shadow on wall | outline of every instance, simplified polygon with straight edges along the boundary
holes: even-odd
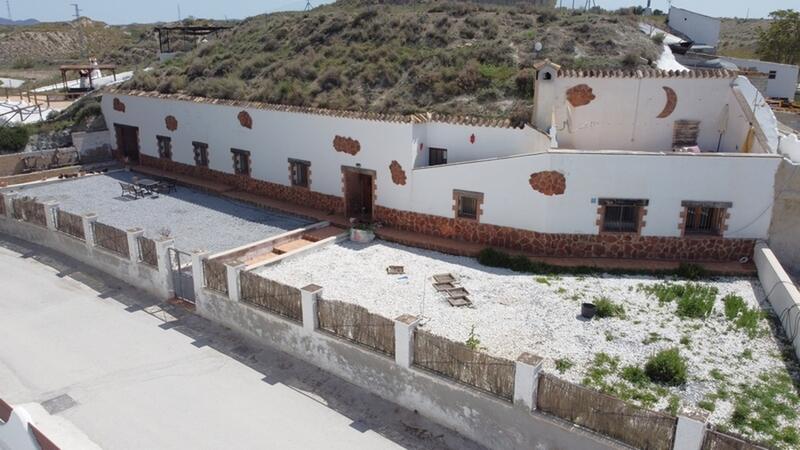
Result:
[[[192,339],[195,347],[208,347],[238,361],[261,374],[266,385],[283,385],[335,411],[351,420],[350,427],[362,432],[373,431],[407,449],[449,448],[471,450],[484,448],[422,418],[417,412],[408,410],[380,398],[301,360],[241,337],[232,331],[194,314],[179,305],[161,302],[153,297],[74,260],[39,246],[12,237],[0,236],[0,246],[21,254],[25,258],[31,258],[58,271],[55,276],[62,277],[66,276],[86,285],[99,293],[97,297],[122,304],[127,312],[145,311],[162,321],[160,328],[178,332]],[[164,320],[171,317],[175,320]]]

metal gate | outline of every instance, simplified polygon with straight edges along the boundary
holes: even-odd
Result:
[[[175,295],[177,297],[192,303],[195,303],[195,296],[191,263],[191,255],[174,248],[168,248],[170,263],[170,267]]]

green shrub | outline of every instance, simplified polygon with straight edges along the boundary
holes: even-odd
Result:
[[[606,297],[600,297],[595,299],[596,315],[601,318],[609,318],[613,317],[624,318],[625,316],[625,311],[623,306],[619,304],[615,303]]]
[[[10,126],[0,127],[0,151],[7,152],[17,152],[23,150],[27,144],[29,136],[29,131],[28,127],[21,125],[14,126]]]
[[[652,34],[651,39],[655,44],[659,45],[663,45],[665,38],[665,34],[663,33],[657,33],[653,35]]]
[[[622,369],[621,373],[621,377],[634,385],[639,386],[646,385],[650,381],[647,374],[644,369],[638,366],[627,366]]]
[[[574,364],[570,359],[566,358],[560,358],[555,361],[555,366],[558,371],[562,374],[564,373],[572,367],[574,366]]]
[[[661,304],[677,301],[677,307],[676,314],[682,318],[706,318],[712,312],[718,290],[716,287],[690,282],[683,284],[665,282],[649,286],[640,286],[639,290],[657,298]]]
[[[742,311],[747,309],[744,299],[740,296],[733,294],[729,294],[722,298],[724,305],[724,310],[726,318],[730,321],[734,320]]]
[[[707,270],[703,267],[699,265],[690,263],[681,263],[676,271],[676,275],[681,278],[684,278],[690,280],[697,280],[708,276]]]
[[[687,379],[687,364],[684,358],[681,356],[678,348],[671,348],[659,352],[649,358],[645,365],[645,371],[648,377],[651,381],[668,385],[677,386],[685,384]]]

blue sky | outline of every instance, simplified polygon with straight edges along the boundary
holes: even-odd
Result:
[[[69,20],[75,10],[69,3],[79,3],[83,14],[92,18],[114,24],[138,22],[143,23],[159,21],[169,21],[177,19],[179,3],[182,17],[192,15],[196,17],[215,18],[241,18],[273,11],[302,9],[306,5],[306,0],[183,0],[179,2],[174,0],[135,0],[131,1],[109,0],[10,0],[13,19],[33,18],[43,21]],[[749,0],[673,0],[674,5],[713,16],[744,17],[750,8],[750,17],[764,17],[774,10],[781,9],[798,8],[798,0],[760,0],[756,2]],[[644,5],[647,0],[595,0],[598,5],[608,9],[614,9],[625,6]],[[653,7],[665,10],[669,8],[667,0],[652,0]],[[0,1],[0,16],[6,17],[4,1]],[[558,0],[565,6],[572,6],[572,0]],[[330,1],[312,0],[312,4],[328,3]],[[586,0],[575,0],[576,5],[583,5]]]

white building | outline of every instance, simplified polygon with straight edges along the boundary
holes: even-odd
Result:
[[[707,45],[716,48],[718,45],[721,26],[720,19],[708,16],[684,9],[672,6],[669,11],[668,20],[668,24],[670,28],[686,36],[697,44]]]
[[[774,116],[748,81],[729,72],[571,72],[547,62],[538,66],[533,127],[514,128],[506,121],[422,114],[403,116],[326,110],[151,93],[119,91],[104,95],[102,105],[107,123],[115,129],[119,154],[142,164],[225,183],[247,191],[349,217],[378,221],[399,229],[545,255],[730,261],[751,255],[755,239],[766,238],[770,220],[774,176],[780,162]]]
[[[736,65],[741,70],[758,72],[767,75],[767,79],[766,96],[774,98],[782,98],[793,100],[798,87],[798,77],[800,72],[800,68],[795,65],[782,64],[757,60],[736,58],[724,56],[721,59],[728,61]]]

